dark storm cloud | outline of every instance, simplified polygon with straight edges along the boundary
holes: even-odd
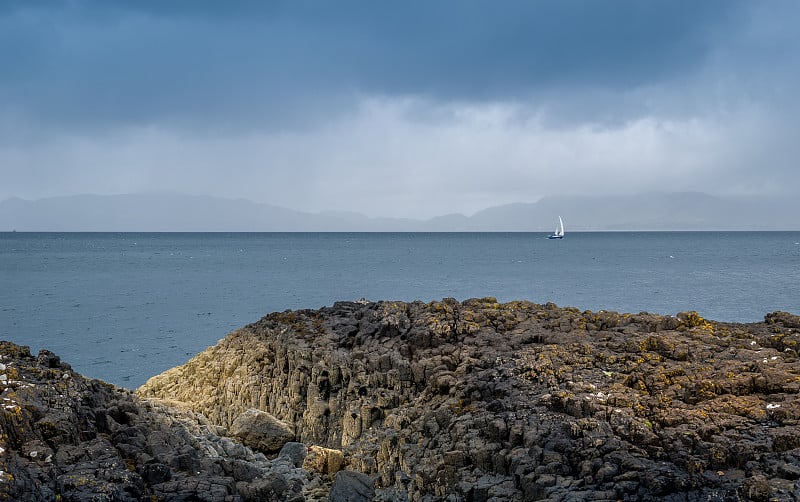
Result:
[[[469,213],[496,204],[534,200],[555,193],[633,193],[651,191],[704,191],[714,194],[782,193],[800,183],[797,169],[800,68],[800,2],[599,0],[591,1],[263,1],[0,1],[0,199],[13,196],[32,198],[82,193],[125,193],[163,190],[249,199],[305,210],[355,210],[372,215],[427,217],[455,211]]]
[[[417,96],[436,101],[508,101],[534,99],[571,91],[621,92],[688,76],[704,65],[714,46],[716,33],[741,20],[742,3],[728,1],[682,2],[604,1],[529,1],[337,2],[74,1],[68,2],[4,2],[0,8],[0,108],[30,121],[74,127],[114,124],[167,123],[180,126],[209,125],[221,128],[271,125],[286,126],[347,111],[358,95]]]

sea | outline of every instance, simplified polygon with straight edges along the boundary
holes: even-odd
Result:
[[[54,352],[81,374],[133,389],[160,372],[183,363],[229,333],[271,312],[292,309],[316,309],[338,301],[367,300],[434,301],[449,297],[460,300],[491,296],[501,301],[522,300],[576,307],[582,310],[672,314],[693,309],[708,319],[737,322],[761,321],[766,313],[779,310],[800,314],[800,232],[571,232],[562,240],[548,240],[545,233],[44,233],[0,232],[0,339],[29,346],[34,354],[44,348]]]

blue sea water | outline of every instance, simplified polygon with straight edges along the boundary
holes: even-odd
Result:
[[[34,353],[43,347],[55,352],[81,373],[133,389],[154,375],[184,362],[231,331],[276,310],[323,307],[339,300],[430,300],[492,296],[501,301],[521,299],[591,310],[644,311],[666,314],[695,309],[707,319],[748,322],[762,320],[765,313],[780,309],[800,314],[800,232],[689,232],[571,233],[561,242],[531,233],[25,233],[0,233],[0,339],[30,346]]]

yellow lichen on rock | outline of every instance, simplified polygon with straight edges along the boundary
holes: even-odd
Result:
[[[344,457],[342,451],[323,447],[317,445],[313,445],[308,448],[307,454],[303,462],[302,467],[309,471],[327,475],[332,478],[341,470],[344,464]]]

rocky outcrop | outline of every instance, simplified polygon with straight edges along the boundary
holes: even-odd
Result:
[[[230,429],[230,433],[244,444],[254,449],[268,453],[279,452],[286,444],[294,439],[294,434],[290,426],[278,420],[270,414],[260,410],[249,409],[234,420]]]
[[[0,476],[0,500],[27,501],[179,501],[194,500],[228,502],[241,501],[327,500],[329,481],[297,467],[290,455],[271,460],[222,435],[224,431],[196,413],[141,400],[129,391],[77,375],[53,353],[44,350],[34,358],[27,347],[0,342]]]
[[[43,501],[141,501],[372,500],[376,501],[679,500],[800,500],[800,345],[800,317],[784,312],[769,313],[762,324],[730,324],[708,321],[692,311],[672,316],[588,311],[522,302],[502,304],[488,299],[426,303],[370,302],[340,303],[321,310],[274,313],[234,333],[180,367],[153,378],[135,393],[80,376],[48,350],[32,356],[27,348],[0,341],[0,500]]]
[[[769,314],[763,323],[743,325],[711,322],[692,312],[671,316],[589,311],[523,302],[500,304],[488,297],[460,303],[452,299],[430,303],[371,302],[340,303],[318,310],[275,313],[233,333],[186,364],[155,377],[137,391],[142,396],[176,401],[227,429],[248,409],[258,409],[292,426],[296,440],[310,447],[304,463],[312,462],[322,448],[341,450],[344,472],[356,471],[372,479],[375,500],[766,500],[800,499],[800,364],[798,360],[799,318],[787,313]],[[344,474],[341,488],[360,494],[363,477]]]

